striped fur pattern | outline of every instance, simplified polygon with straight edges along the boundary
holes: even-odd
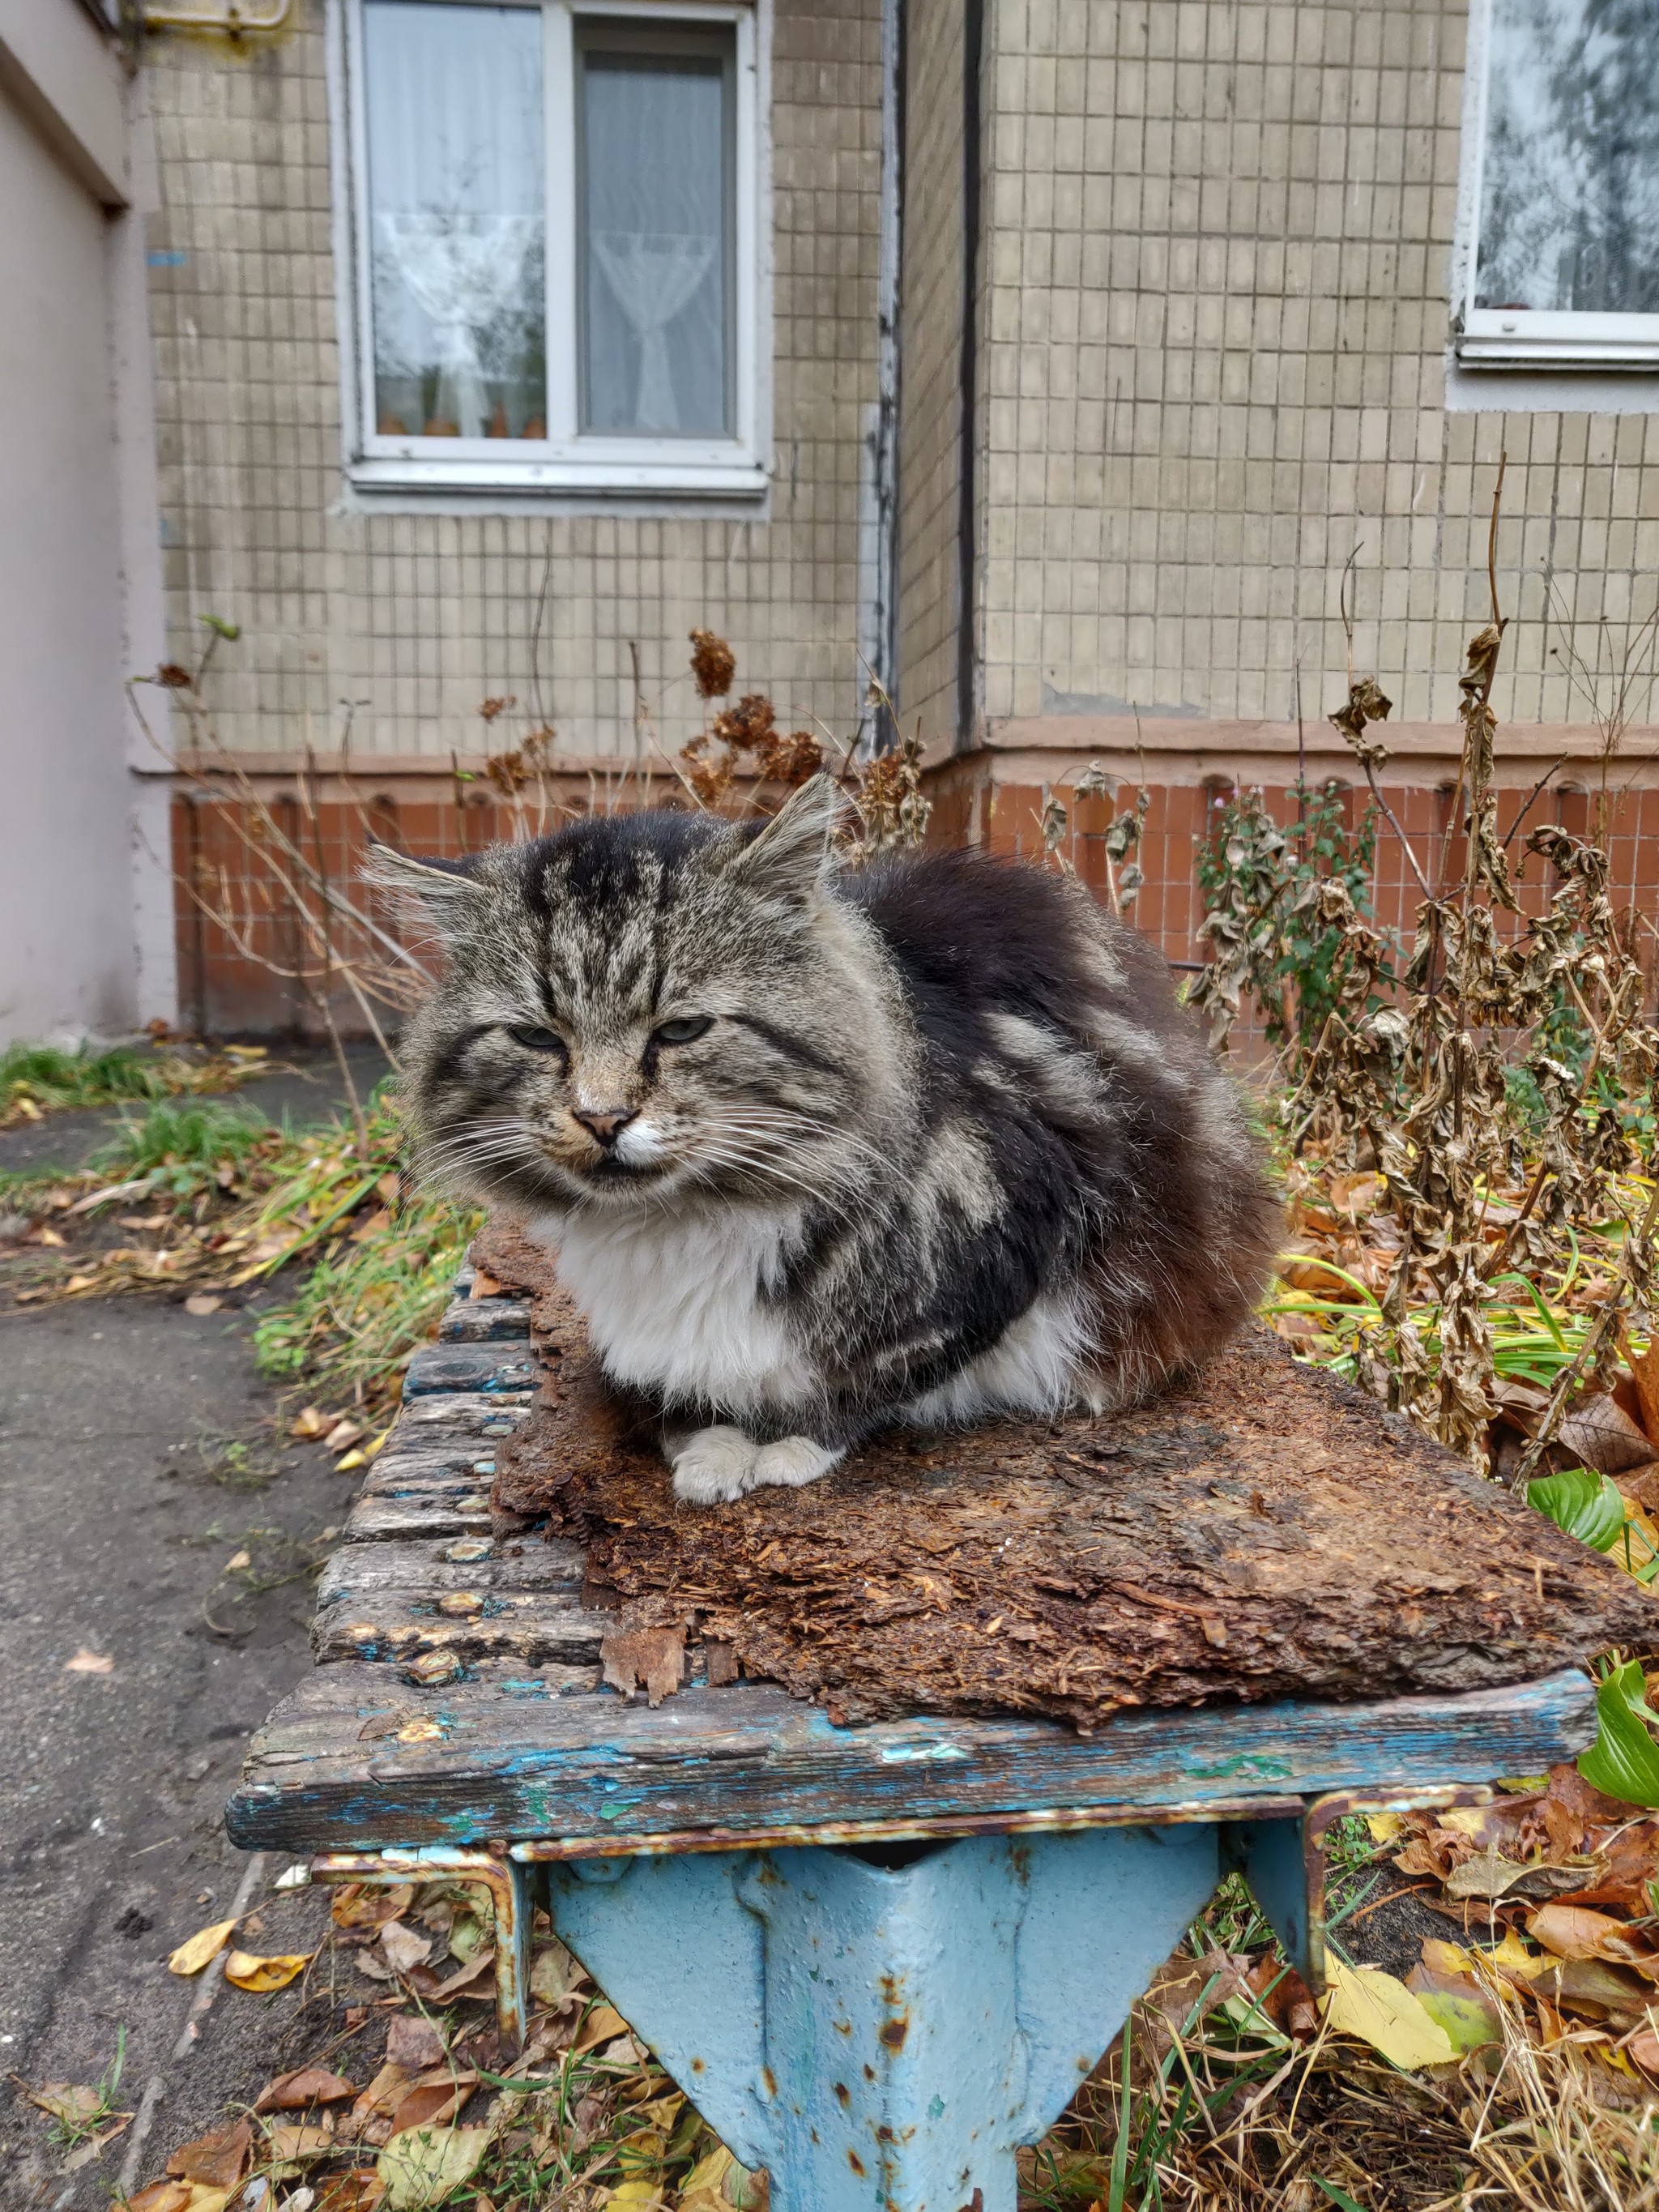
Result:
[[[378,854],[378,875],[421,892],[447,947],[447,972],[408,1038],[405,1098],[422,1167],[458,1191],[509,1210],[550,1243],[611,1379],[659,1408],[678,1495],[708,1504],[765,1484],[811,1482],[884,1425],[948,1425],[1132,1402],[1204,1359],[1240,1324],[1263,1284],[1279,1220],[1239,1098],[1175,1001],[1166,967],[1145,941],[1060,875],[963,853],[901,854],[842,869],[830,846],[838,797],[820,777],[763,826],[665,811],[586,819],[548,838],[447,864]]]

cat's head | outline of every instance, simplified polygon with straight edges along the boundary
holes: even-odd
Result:
[[[407,1038],[404,1097],[422,1167],[454,1188],[530,1214],[582,1205],[639,1208],[744,1195],[800,1196],[845,1166],[852,1126],[881,1058],[880,981],[857,926],[830,890],[836,790],[818,776],[759,828],[665,811],[586,818],[553,836],[451,862],[416,860],[381,848],[370,862],[376,880],[420,894],[445,944],[445,973]]]

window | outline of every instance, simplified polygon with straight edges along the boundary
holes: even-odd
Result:
[[[754,12],[729,0],[682,6],[665,0],[539,0],[500,6],[473,0],[355,0],[349,53],[356,219],[358,434],[351,475],[357,483],[423,489],[752,494],[764,489],[759,368],[759,111]]]
[[[1659,365],[1659,0],[1490,0],[1474,20],[1465,161],[1464,270],[1457,351],[1463,362],[1584,368]]]

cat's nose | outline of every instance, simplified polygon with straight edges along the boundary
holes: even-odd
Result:
[[[573,1109],[574,1116],[606,1150],[613,1146],[621,1131],[636,1117],[635,1110],[621,1109],[597,1110]]]

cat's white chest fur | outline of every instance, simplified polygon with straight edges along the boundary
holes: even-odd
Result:
[[[763,1297],[763,1286],[777,1274],[787,1228],[777,1217],[734,1211],[708,1219],[678,1221],[583,1212],[545,1226],[546,1241],[558,1245],[558,1274],[586,1318],[590,1339],[614,1381],[653,1390],[682,1403],[718,1406],[733,1413],[799,1403],[812,1395],[813,1376],[791,1338],[780,1310]]]

